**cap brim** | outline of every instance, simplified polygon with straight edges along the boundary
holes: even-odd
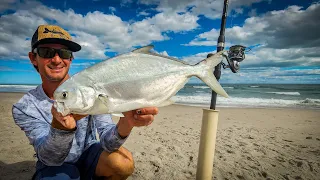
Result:
[[[76,52],[80,50],[81,50],[81,46],[78,44],[72,41],[64,39],[54,38],[48,38],[40,40],[38,42],[34,44],[32,48],[34,48],[38,46],[40,44],[58,44],[65,45],[70,50],[74,52]]]

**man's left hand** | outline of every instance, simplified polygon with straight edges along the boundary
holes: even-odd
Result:
[[[143,108],[126,112],[123,113],[125,117],[121,117],[117,125],[118,127],[118,132],[121,137],[125,137],[129,135],[133,127],[147,126],[151,124],[154,120],[154,116],[158,114],[159,111],[157,107],[146,107],[148,108]]]

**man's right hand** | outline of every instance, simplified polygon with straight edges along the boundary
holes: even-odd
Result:
[[[53,118],[51,125],[54,128],[63,130],[72,131],[76,129],[76,121],[81,119],[88,115],[77,115],[69,114],[65,116],[62,116],[62,114],[58,112],[57,111],[55,107],[54,109],[53,105],[51,111]]]

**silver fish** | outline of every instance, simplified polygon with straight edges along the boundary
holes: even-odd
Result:
[[[64,82],[55,90],[54,95],[55,102],[54,106],[58,111],[64,115],[71,113],[78,114],[111,114],[124,116],[120,113],[141,108],[154,106],[159,107],[172,104],[174,102],[170,98],[176,94],[187,82],[190,77],[196,76],[208,85],[212,90],[225,97],[229,97],[214,76],[212,71],[215,66],[220,63],[222,59],[221,55],[223,51],[217,53],[210,57],[205,59],[194,65],[191,65],[177,59],[150,52],[154,46],[150,45],[135,50],[131,52],[114,57],[94,65],[74,75]]]

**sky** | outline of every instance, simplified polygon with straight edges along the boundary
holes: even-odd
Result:
[[[121,54],[130,52],[136,48],[151,44],[155,46],[154,51],[161,54],[174,57],[192,64],[196,63],[204,59],[208,53],[216,53],[216,45],[220,30],[221,18],[223,7],[223,0],[135,0],[56,0],[34,1],[0,0],[0,84],[41,84],[41,78],[29,61],[28,54],[31,48],[30,40],[37,27],[42,24],[52,24],[61,26],[71,34],[74,41],[82,45],[82,50],[74,54],[75,58],[72,63],[70,71],[71,75],[95,64]],[[225,34],[226,46],[224,50],[228,50],[230,46],[240,44],[252,49],[246,53],[246,58],[240,65],[239,73],[232,73],[230,69],[222,69],[221,84],[236,83],[267,84],[279,83],[284,84],[320,84],[320,1],[304,0],[229,0]],[[190,83],[201,82],[196,78],[191,78]]]

